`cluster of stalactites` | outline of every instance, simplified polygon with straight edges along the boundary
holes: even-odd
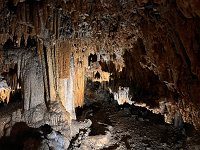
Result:
[[[85,74],[85,68],[87,61],[86,57],[87,58],[85,50],[82,49],[84,48],[77,47],[75,43],[68,41],[69,42],[65,42],[57,43],[55,51],[56,53],[55,66],[59,66],[57,68],[58,76],[57,76],[59,83],[58,81],[58,86],[57,91],[64,107],[70,113],[71,119],[76,119],[75,112],[75,107],[82,106],[83,106],[84,102],[84,98]]]
[[[5,81],[1,75],[0,77],[0,102],[4,102],[8,103],[9,101],[11,90],[11,89],[8,85],[6,81],[6,79]]]
[[[115,101],[116,99],[118,103],[120,105],[121,105],[125,103],[133,104],[133,101],[131,101],[132,98],[129,93],[129,87],[119,87],[118,91],[116,92],[109,91],[112,93],[113,93]]]
[[[8,103],[10,99],[10,95],[12,91],[13,92],[18,88],[20,87],[17,87],[18,83],[17,81],[18,81],[16,70],[16,65],[13,63],[9,64],[7,60],[5,60],[5,52],[1,51],[0,52],[0,100],[1,102],[5,102]]]

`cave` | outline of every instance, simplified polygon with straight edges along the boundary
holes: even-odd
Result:
[[[200,39],[200,2],[196,0],[112,0],[0,0],[0,113],[0,150],[126,150],[200,150]]]
[[[97,61],[97,55],[95,54],[90,54],[88,58],[88,66],[92,65],[90,64]]]

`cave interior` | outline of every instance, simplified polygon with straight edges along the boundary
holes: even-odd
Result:
[[[160,149],[167,150],[200,150],[200,43],[200,1],[195,0],[72,0],[0,0],[0,137],[0,150],[90,150],[156,150]]]

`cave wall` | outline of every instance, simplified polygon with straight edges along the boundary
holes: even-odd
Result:
[[[94,79],[97,70],[102,78],[97,81],[106,81],[110,80],[110,87],[114,93],[121,87],[129,87],[129,92],[135,104],[142,105],[156,112],[161,112],[160,106],[160,102],[164,103],[168,109],[167,117],[172,119],[175,114],[176,110],[181,112],[184,121],[194,124],[196,128],[200,128],[199,111],[199,81],[200,75],[199,68],[200,46],[199,41],[200,37],[199,26],[199,2],[194,0],[186,1],[176,0],[163,0],[159,1],[137,0],[133,1],[129,0],[64,0],[51,1],[53,0],[29,1],[7,0],[0,3],[1,12],[0,37],[0,42],[4,48],[3,52],[15,48],[22,49],[28,49],[31,44],[27,41],[30,35],[32,39],[36,39],[36,58],[40,65],[42,78],[37,82],[41,80],[43,84],[39,93],[42,93],[40,102],[47,104],[53,101],[60,101],[65,108],[71,114],[71,118],[75,118],[74,107],[81,106],[84,104],[85,77]],[[91,52],[98,54],[98,62],[92,64],[94,66],[88,66],[88,58]],[[5,44],[10,37],[14,43],[6,48]],[[2,62],[3,66],[4,69],[6,64]],[[3,68],[1,72],[5,72]]]

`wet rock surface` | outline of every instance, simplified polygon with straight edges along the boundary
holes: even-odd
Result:
[[[84,122],[80,122],[74,121],[72,127],[73,125],[73,129],[71,129],[71,133],[70,135],[69,131],[67,135],[63,135],[64,131],[61,134],[61,132],[54,129],[50,125],[46,124],[41,126],[37,128],[32,128],[27,125],[26,122],[18,122],[13,125],[10,128],[10,132],[7,136],[5,131],[5,133],[0,139],[0,149],[3,150],[14,150],[12,149],[19,150],[65,150],[70,148],[70,144],[71,138],[72,137],[76,136],[76,134],[80,135],[79,132],[90,128],[88,127],[92,125],[90,120],[85,120]],[[5,127],[4,130],[8,130]]]
[[[92,120],[92,126],[86,131],[80,131],[79,135],[75,138],[80,140],[78,145],[74,144],[69,149],[87,149],[118,150],[128,150],[132,149],[139,150],[159,150],[157,149],[169,150],[173,149],[174,150],[192,150],[195,145],[191,144],[196,140],[199,141],[200,139],[198,134],[192,134],[192,136],[187,136],[192,132],[191,128],[190,130],[186,129],[186,126],[182,128],[178,128],[164,122],[164,117],[160,115],[153,114],[153,113],[143,108],[129,105],[125,106],[118,106],[114,101],[112,104],[106,103],[98,104],[98,110],[97,108],[97,104],[93,104],[87,107],[82,107],[82,115],[79,116],[79,120],[83,116]],[[81,136],[84,132],[86,134],[84,138]],[[98,142],[94,142],[96,138]],[[186,135],[186,130],[188,132]],[[197,143],[196,147],[198,147]]]

